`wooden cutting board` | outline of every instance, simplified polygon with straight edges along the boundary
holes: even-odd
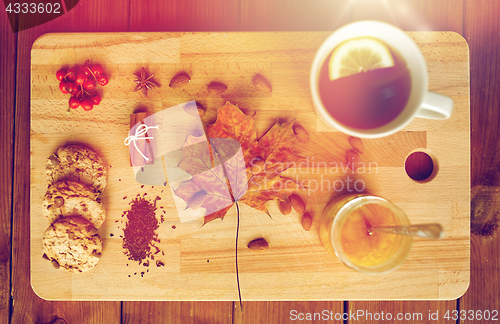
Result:
[[[235,32],[231,33],[146,33],[46,34],[34,43],[31,55],[31,280],[34,291],[42,298],[52,300],[238,300],[235,266],[236,209],[232,207],[223,221],[215,221],[201,227],[202,219],[186,223],[180,223],[169,186],[143,186],[135,180],[129,161],[129,149],[123,143],[128,134],[130,114],[139,109],[154,112],[195,99],[208,109],[202,121],[209,123],[215,120],[217,111],[228,99],[247,113],[255,113],[258,135],[263,135],[276,120],[295,120],[309,131],[311,141],[300,148],[310,157],[307,165],[287,171],[288,176],[305,182],[309,189],[300,192],[315,220],[309,233],[302,229],[299,216],[294,212],[284,217],[272,201],[268,205],[272,218],[245,205],[241,206],[238,257],[242,300],[455,299],[465,292],[469,283],[470,144],[469,85],[469,59],[467,42],[454,32],[408,32],[421,48],[428,65],[431,89],[454,99],[454,109],[451,119],[443,121],[417,119],[397,134],[381,139],[363,140],[364,151],[359,160],[366,168],[355,173],[342,168],[346,162],[346,151],[350,148],[349,137],[331,129],[319,121],[313,109],[309,86],[309,71],[316,50],[330,32]],[[96,267],[87,273],[71,274],[55,269],[42,256],[41,236],[49,224],[42,215],[41,204],[46,190],[45,161],[59,147],[69,143],[83,143],[97,151],[108,165],[108,185],[101,196],[108,216],[99,231],[104,245],[102,258]],[[363,275],[348,268],[326,252],[319,239],[317,224],[322,210],[329,201],[339,195],[342,182],[346,193],[348,176],[366,191],[385,197],[403,209],[413,223],[438,222],[444,226],[446,237],[443,241],[415,240],[410,256],[400,268],[389,274],[378,276]],[[149,267],[128,260],[122,247],[122,237],[126,219],[122,216],[135,196],[146,193],[148,198],[161,197],[157,218],[164,218],[157,232],[161,241],[156,259],[164,263],[164,267],[157,267],[152,261]],[[55,75],[58,68],[84,64],[86,59],[103,65],[110,78],[109,84],[102,89],[102,103],[89,112],[78,109],[67,113],[69,95],[60,93]],[[410,152],[426,151],[436,159],[438,170],[434,180],[424,183],[414,181],[405,173],[404,162]],[[149,92],[148,99],[133,90],[134,73],[143,67],[163,86]],[[273,93],[258,92],[251,84],[255,73],[263,74],[272,83]],[[270,244],[269,252],[253,254],[246,246],[249,241],[263,236]],[[183,70],[191,76],[190,85],[173,90],[168,85],[173,76]],[[207,92],[207,86],[212,80],[227,84],[228,90],[218,95]],[[341,163],[337,169],[324,167],[335,161]]]

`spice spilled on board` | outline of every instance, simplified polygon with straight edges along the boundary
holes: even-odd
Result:
[[[145,266],[149,266],[149,259],[154,260],[154,255],[161,251],[154,243],[160,243],[160,240],[155,232],[159,227],[160,222],[157,219],[155,213],[156,209],[156,201],[162,199],[158,196],[152,201],[145,199],[143,195],[137,197],[129,203],[131,208],[123,213],[122,217],[127,216],[126,226],[123,230],[123,247],[129,260],[138,261],[140,265],[143,262]],[[161,222],[164,220],[162,216]]]

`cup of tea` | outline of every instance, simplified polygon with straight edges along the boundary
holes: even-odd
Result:
[[[368,274],[382,274],[390,272],[399,267],[407,257],[411,249],[413,239],[409,236],[382,233],[370,232],[369,227],[410,225],[409,219],[401,209],[387,200],[381,197],[363,194],[340,197],[328,204],[321,215],[320,228],[320,238],[325,248],[330,254],[338,257],[340,261],[349,267],[357,271]]]
[[[400,130],[411,122],[415,117],[435,119],[446,119],[450,117],[453,107],[452,99],[443,95],[428,91],[428,75],[425,61],[416,43],[404,32],[398,28],[387,23],[375,21],[359,21],[340,28],[327,38],[316,53],[310,73],[310,83],[313,105],[320,119],[328,125],[350,135],[363,138],[375,138],[390,135]]]

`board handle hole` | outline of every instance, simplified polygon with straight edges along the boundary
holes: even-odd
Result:
[[[437,161],[431,153],[420,151],[415,151],[408,155],[405,161],[405,170],[408,176],[412,179],[418,182],[428,182],[432,180],[436,175],[438,170],[438,166]]]

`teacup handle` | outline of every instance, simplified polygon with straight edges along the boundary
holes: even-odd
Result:
[[[428,91],[421,106],[416,115],[416,117],[432,119],[448,119],[451,115],[453,108],[453,100],[446,96],[433,92]]]

